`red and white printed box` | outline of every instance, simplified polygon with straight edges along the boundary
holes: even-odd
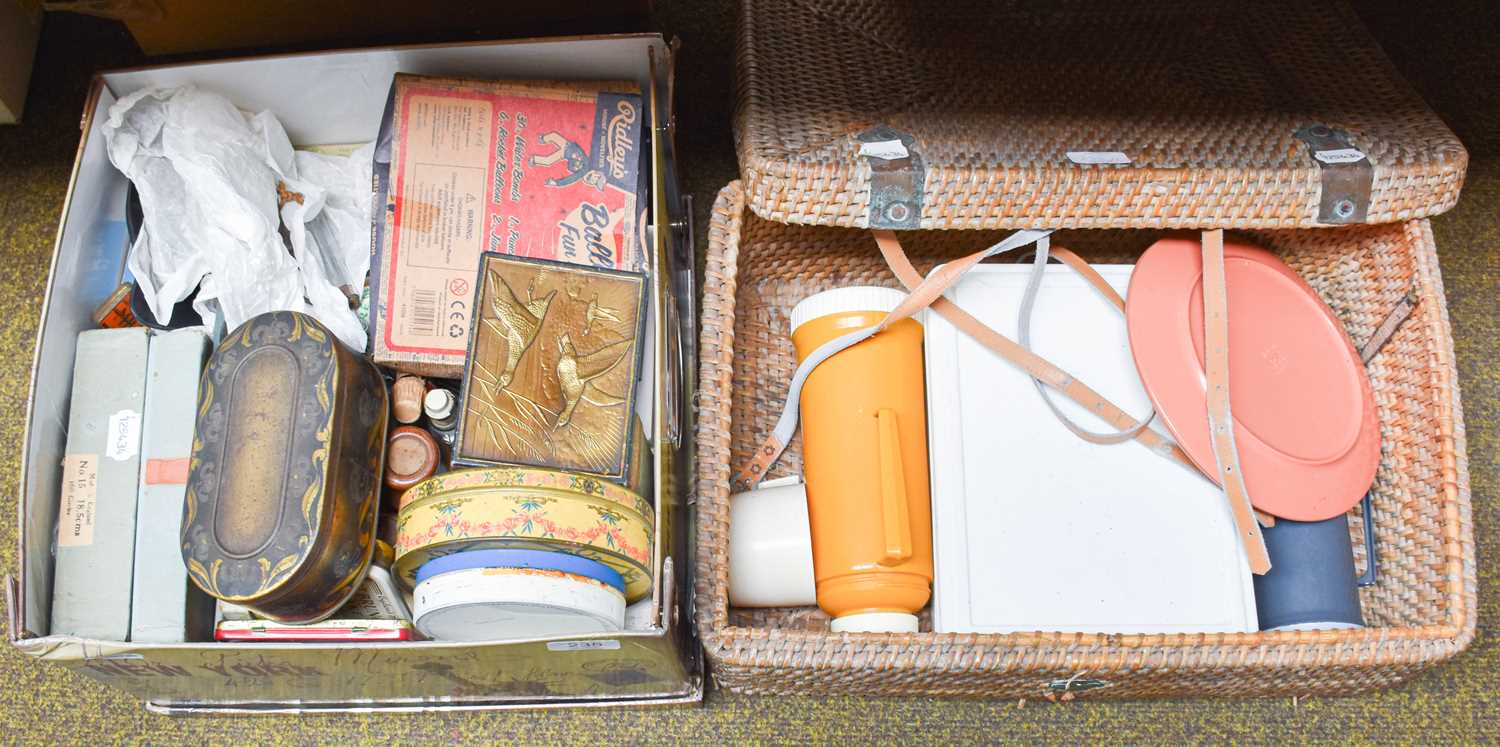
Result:
[[[638,86],[629,82],[494,82],[398,75],[393,83],[386,207],[372,282],[372,349],[375,362],[414,373],[451,377],[461,375],[474,299],[473,281],[481,252],[489,251],[613,269],[640,270],[643,266],[640,236],[640,168],[642,105]]]

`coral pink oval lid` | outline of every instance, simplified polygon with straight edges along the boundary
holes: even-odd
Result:
[[[1357,503],[1372,483],[1380,458],[1379,423],[1368,375],[1341,323],[1311,287],[1271,252],[1226,239],[1225,252],[1230,358],[1229,383],[1235,436],[1247,489],[1256,508],[1279,517],[1300,521],[1324,520],[1344,513]],[[1203,346],[1202,256],[1196,239],[1169,238],[1157,242],[1142,256],[1133,273],[1128,291],[1126,315],[1131,349],[1142,383],[1168,429],[1197,466],[1217,482],[1217,470],[1208,428]]]

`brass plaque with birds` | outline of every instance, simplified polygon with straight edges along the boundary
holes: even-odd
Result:
[[[645,275],[486,252],[480,262],[478,312],[471,331],[454,461],[464,464],[523,464],[587,473],[619,482],[626,481],[632,451],[639,448],[633,427],[636,383],[641,365],[641,334],[646,287]]]

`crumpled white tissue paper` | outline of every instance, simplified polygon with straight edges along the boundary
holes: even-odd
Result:
[[[173,305],[199,288],[194,306],[210,329],[221,314],[227,330],[261,313],[285,309],[308,313],[328,327],[345,345],[363,353],[367,335],[341,286],[358,296],[369,268],[371,144],[346,157],[295,151],[279,120],[268,110],[249,117],[221,95],[186,86],[144,90],[125,97],[111,107],[104,129],[110,160],[137,186],[144,214],[143,226],[126,263],[157,319],[168,322]],[[297,196],[278,208],[278,183]],[[290,242],[291,254],[279,230],[284,222]]]

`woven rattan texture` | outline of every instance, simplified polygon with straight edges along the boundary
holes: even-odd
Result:
[[[699,399],[697,615],[700,633],[719,683],[743,691],[1023,697],[1036,695],[1038,683],[1085,673],[1110,685],[1094,697],[1343,693],[1393,684],[1464,649],[1475,632],[1476,576],[1462,425],[1449,325],[1430,227],[1425,220],[1375,226],[1250,232],[1247,237],[1276,251],[1312,284],[1347,326],[1357,345],[1367,339],[1384,315],[1409,291],[1420,300],[1415,313],[1369,366],[1381,420],[1383,458],[1373,490],[1380,583],[1362,591],[1367,630],[1196,635],[968,634],[831,634],[817,610],[731,610],[727,602],[728,478],[770,431],[780,410],[795,360],[788,332],[788,313],[797,300],[821,290],[851,284],[896,285],[865,230],[790,225],[762,219],[747,210],[738,182],[723,189],[713,211],[704,283]],[[1064,231],[1053,240],[1096,261],[1130,261],[1161,235],[1160,231]],[[984,247],[1004,232],[922,231],[902,240],[919,269]],[[800,441],[793,440],[771,477],[800,471]]]
[[[1319,225],[1320,166],[1295,132],[1319,124],[1345,131],[1374,167],[1367,223],[1395,222],[1430,216],[1454,205],[1469,158],[1457,138],[1399,76],[1350,9],[1340,2],[1206,0],[1194,3],[979,0],[934,4],[919,0],[745,0],[741,9],[735,139],[749,207],[762,217],[786,223],[868,227],[872,172],[854,136],[879,124],[910,134],[926,166],[922,228],[1131,227],[1293,228]],[[1078,166],[1067,159],[1068,151],[1120,151],[1132,159],[1129,165]]]

